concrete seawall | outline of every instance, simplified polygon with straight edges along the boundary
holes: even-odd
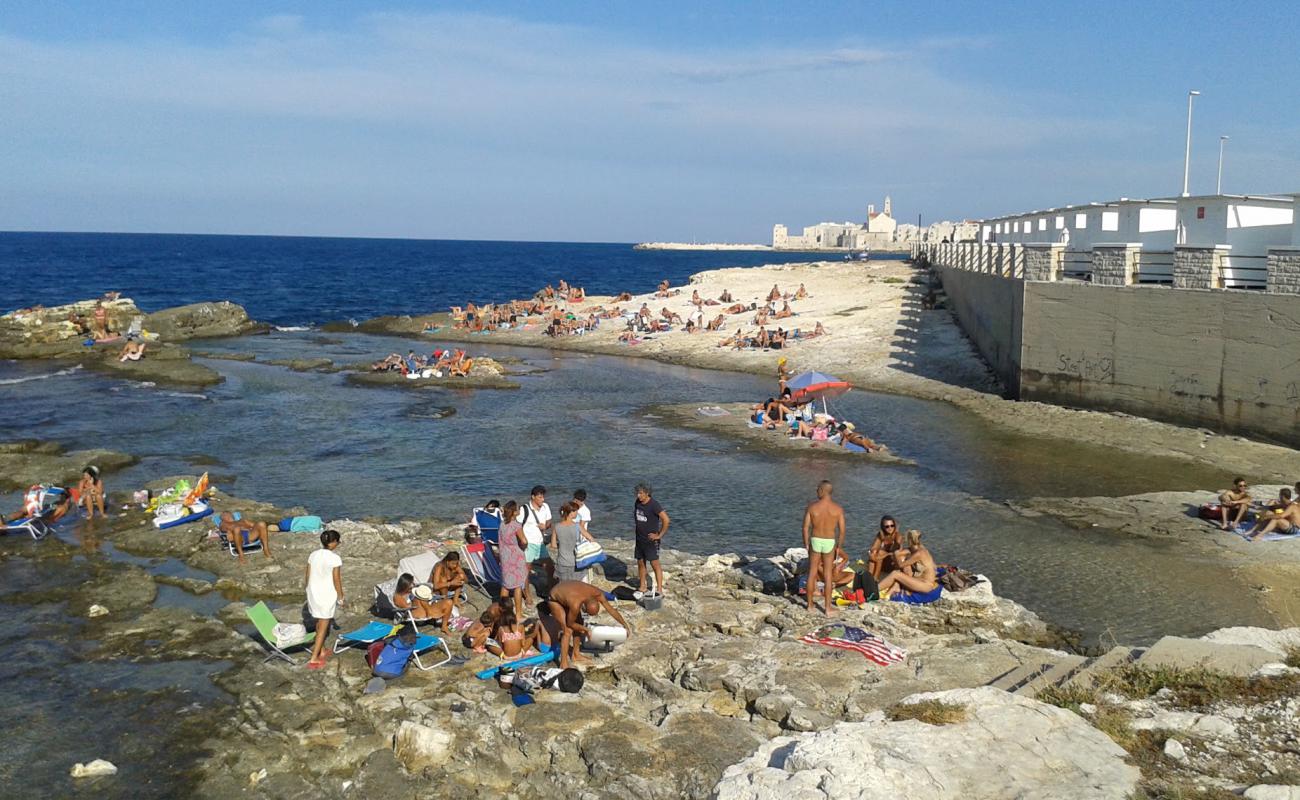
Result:
[[[1291,295],[1029,281],[944,267],[938,269],[956,317],[983,357],[1002,379],[1009,396],[1076,407],[1121,411],[1156,419],[1254,435],[1300,448],[1300,297]]]

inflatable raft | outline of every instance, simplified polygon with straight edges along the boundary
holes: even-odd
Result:
[[[184,525],[208,517],[213,513],[213,509],[205,502],[197,501],[188,506],[179,504],[164,506],[155,515],[154,523],[155,527],[161,530]]]

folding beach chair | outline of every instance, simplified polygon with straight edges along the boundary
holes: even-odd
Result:
[[[501,583],[501,568],[494,553],[481,541],[475,543],[463,545],[460,549],[461,559],[466,568],[470,578],[489,598],[494,598],[493,593],[487,588],[490,583],[499,587]]]
[[[225,550],[233,557],[237,557],[239,553],[236,549],[234,544],[225,532],[218,528],[217,532],[220,543]],[[242,549],[245,555],[261,551],[263,547],[261,540],[244,541]]]
[[[315,631],[308,631],[300,641],[292,642],[282,646],[278,645],[275,628],[279,621],[265,603],[260,601],[246,611],[248,617],[255,627],[259,636],[269,649],[269,653],[264,662],[277,658],[282,659],[288,663],[296,665],[297,661],[284,651],[310,645],[315,641]]]
[[[498,544],[499,531],[502,524],[502,519],[499,512],[489,512],[482,508],[474,508],[473,513],[473,523],[478,527],[482,540],[494,546]]]
[[[400,630],[401,625],[372,621],[360,629],[337,636],[333,650],[336,654],[347,647],[358,646],[365,648],[374,643],[392,636]],[[427,634],[419,634],[414,649],[414,659],[417,667],[423,671],[438,667],[451,661],[451,655],[445,641],[440,637]],[[437,663],[426,665],[420,660],[420,653],[431,650],[440,647],[445,657]]]

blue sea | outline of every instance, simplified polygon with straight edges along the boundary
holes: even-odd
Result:
[[[698,271],[724,267],[839,259],[842,255],[759,251],[672,251],[636,250],[629,244],[198,235],[0,232],[0,264],[6,277],[0,284],[0,312],[38,304],[50,306],[118,290],[146,311],[206,300],[229,300],[244,306],[254,319],[284,327],[393,314],[425,313],[468,301],[481,303],[528,297],[545,285],[564,279],[594,294],[640,293],[666,278],[676,286]]]

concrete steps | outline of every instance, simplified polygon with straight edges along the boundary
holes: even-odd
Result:
[[[1098,657],[1092,658],[1075,655],[1064,655],[1049,659],[1041,659],[1024,663],[995,678],[988,685],[1014,694],[1031,697],[1050,687],[1074,686],[1092,687],[1098,674],[1132,660],[1133,652],[1130,648],[1117,647]]]

